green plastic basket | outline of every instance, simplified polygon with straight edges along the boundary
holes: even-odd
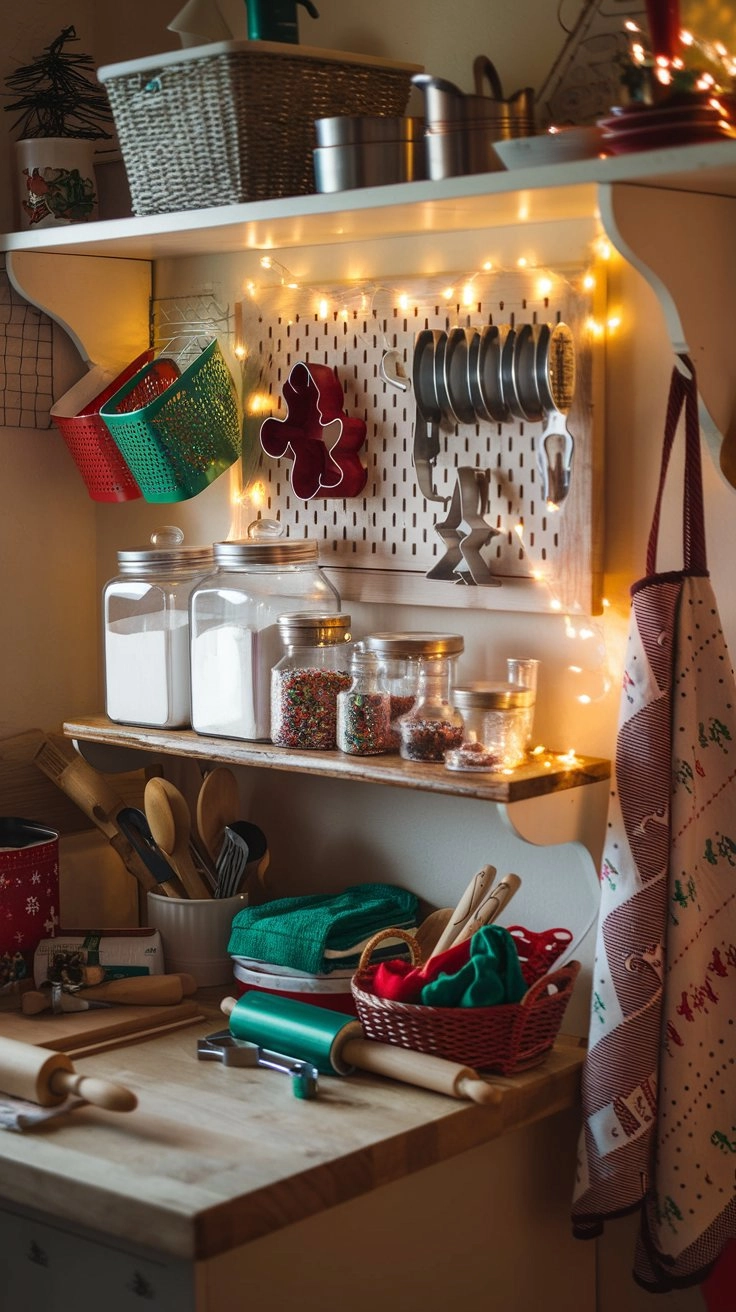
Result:
[[[148,503],[181,502],[198,494],[234,463],[240,453],[241,429],[236,387],[216,339],[177,377],[171,377],[177,366],[162,357],[146,366],[101,407],[100,414]]]

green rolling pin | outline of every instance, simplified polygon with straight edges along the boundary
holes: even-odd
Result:
[[[360,1022],[351,1020],[343,1013],[266,993],[251,991],[237,999],[225,997],[220,1008],[228,1017],[232,1037],[309,1062],[323,1074],[346,1075],[356,1068],[447,1095],[486,1104],[498,1104],[503,1096],[501,1088],[488,1083],[471,1068],[436,1057],[366,1039]]]

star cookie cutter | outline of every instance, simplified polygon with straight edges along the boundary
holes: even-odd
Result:
[[[290,476],[293,492],[299,499],[308,500],[318,497],[352,497],[361,494],[367,480],[367,470],[361,462],[358,453],[365,442],[366,424],[363,420],[345,415],[343,390],[335,371],[327,365],[296,362],[283,385],[283,396],[287,409],[286,418],[268,417],[260,427],[260,443],[265,453],[274,458],[288,457],[293,461]]]

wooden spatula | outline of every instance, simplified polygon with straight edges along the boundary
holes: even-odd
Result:
[[[169,780],[155,777],[147,782],[144,793],[145,812],[154,840],[169,858],[187,893],[190,898],[202,899],[211,897],[211,890],[194,864],[190,850],[191,818],[188,805],[182,793]]]
[[[223,841],[225,827],[231,824],[239,818],[240,802],[238,784],[234,774],[226,766],[215,766],[205,777],[200,788],[196,804],[196,819],[197,829],[205,848],[213,862],[217,862]]]

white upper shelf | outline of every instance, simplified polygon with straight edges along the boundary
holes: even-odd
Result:
[[[323,195],[310,195],[151,216],[110,220],[32,232],[15,232],[0,236],[0,250],[94,255],[149,260],[174,256],[280,249],[409,235],[474,230],[524,222],[535,223],[586,216],[597,211],[599,187],[616,184],[725,197],[736,197],[736,141],[721,141],[700,145],[674,147],[607,158],[453,178],[438,182],[418,182]]]

